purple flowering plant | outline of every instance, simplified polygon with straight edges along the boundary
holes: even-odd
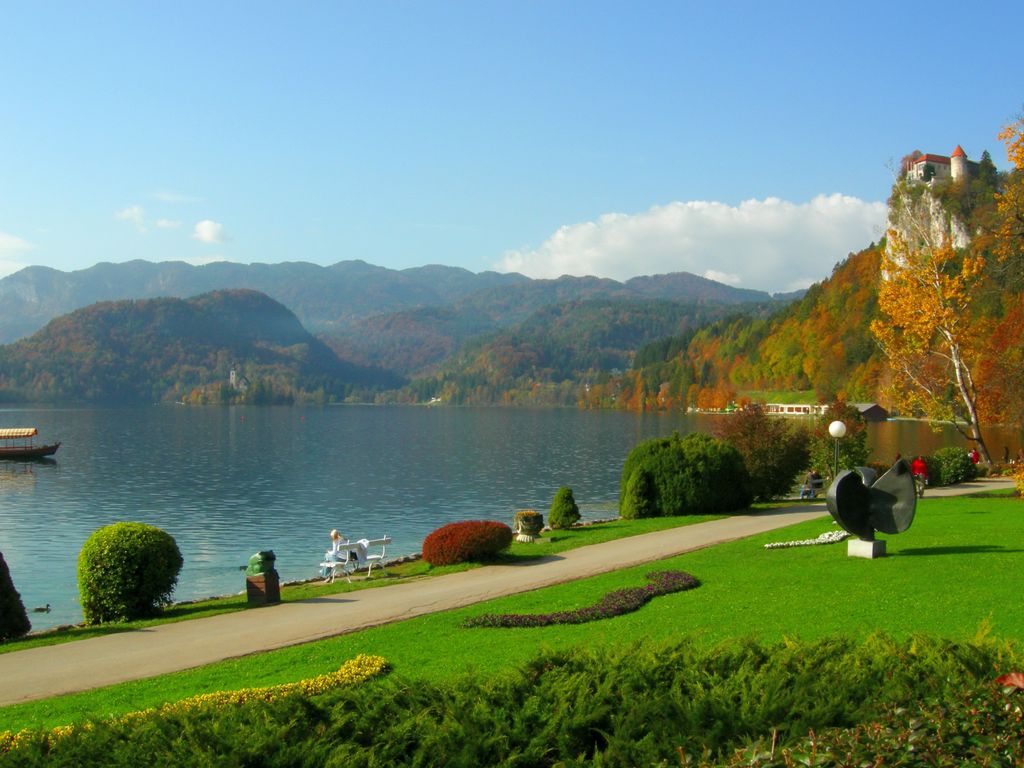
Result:
[[[618,616],[638,610],[656,596],[688,590],[699,586],[700,582],[692,575],[681,571],[651,572],[645,576],[651,583],[643,586],[626,588],[610,592],[594,605],[579,609],[542,614],[486,614],[468,618],[462,623],[462,627],[544,627],[556,624],[579,624]]]

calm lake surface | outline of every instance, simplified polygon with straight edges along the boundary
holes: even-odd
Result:
[[[159,526],[175,537],[185,561],[174,598],[184,600],[241,592],[246,584],[239,568],[257,550],[274,549],[283,582],[314,577],[332,527],[353,538],[391,535],[393,557],[418,552],[425,534],[448,522],[470,519],[510,520],[515,509],[536,508],[546,513],[557,487],[570,485],[586,519],[615,516],[621,466],[629,450],[644,438],[711,429],[718,416],[546,410],[337,406],[328,408],[157,406],[133,409],[0,409],[0,427],[37,426],[43,441],[63,441],[53,462],[0,462],[0,548],[27,609],[50,603],[52,613],[30,613],[34,629],[81,621],[76,575],[77,555],[86,538],[100,526],[125,519]],[[879,461],[964,443],[952,430],[935,432],[919,422],[894,421],[870,425],[869,440]],[[991,451],[1000,456],[1004,442],[1015,452],[1022,436],[1017,429],[992,433]]]

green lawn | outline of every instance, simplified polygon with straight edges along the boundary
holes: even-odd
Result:
[[[814,391],[810,390],[747,390],[739,392],[739,395],[747,397],[756,402],[792,404],[815,404],[817,400]]]
[[[727,515],[693,515],[695,516],[628,520],[619,519],[562,530],[549,531],[532,543],[513,542],[510,548],[495,560],[499,563],[512,563],[541,558],[584,546],[719,519]],[[0,644],[0,653],[5,653],[146,628],[160,624],[203,618],[247,609],[246,595],[232,595],[198,602],[176,604],[168,608],[159,618],[72,628],[38,633]],[[388,586],[403,580],[422,578],[482,567],[478,564],[468,563],[434,568],[424,561],[418,560],[389,566],[385,571],[375,570],[371,578],[358,576],[350,583],[341,578],[330,584],[324,584],[321,580],[285,585],[281,588],[281,602],[291,602],[358,590]],[[795,502],[777,502],[770,505],[755,505],[755,509],[773,506],[788,506]],[[609,515],[617,514],[611,509]]]
[[[711,547],[648,566],[630,568],[586,580],[501,599],[455,611],[418,618],[328,640],[93,692],[0,709],[0,730],[49,726],[138,709],[204,692],[293,681],[332,670],[357,653],[379,654],[389,659],[400,677],[440,680],[465,671],[485,676],[512,670],[534,656],[539,648],[622,644],[644,639],[678,640],[683,636],[703,645],[746,636],[769,643],[783,638],[812,639],[835,635],[862,637],[880,630],[900,639],[922,632],[960,641],[986,633],[1020,642],[1024,637],[1024,503],[1016,499],[958,498],[922,500],[912,529],[888,540],[889,557],[875,561],[847,558],[844,544],[765,551],[765,542],[811,538],[832,527],[828,518],[736,542]],[[644,574],[656,568],[688,570],[703,582],[697,590],[659,597],[634,614],[583,625],[530,629],[465,629],[458,626],[464,617],[487,612],[546,612],[590,605],[610,590],[642,584]]]

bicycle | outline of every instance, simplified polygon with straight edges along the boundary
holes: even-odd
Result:
[[[914,477],[915,491],[918,498],[923,498],[926,487],[928,483],[926,476],[921,474],[915,474]]]

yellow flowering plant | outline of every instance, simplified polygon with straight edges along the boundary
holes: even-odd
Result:
[[[131,724],[162,716],[209,708],[220,708],[257,702],[271,702],[285,697],[298,695],[315,696],[343,686],[361,683],[388,671],[390,666],[384,657],[361,654],[343,663],[337,671],[295,682],[266,687],[217,692],[199,695],[153,708],[124,714],[107,722],[118,724]],[[92,729],[92,724],[87,722],[80,725],[59,726],[47,731],[34,731],[26,729],[17,732],[5,731],[0,734],[0,754],[7,753],[42,735],[51,746],[61,739],[81,730],[86,731]]]

